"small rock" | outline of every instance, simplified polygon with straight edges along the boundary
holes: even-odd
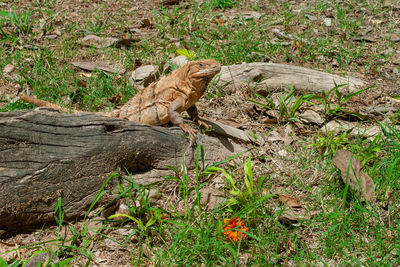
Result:
[[[324,23],[326,27],[330,27],[332,24],[332,19],[330,18],[324,18],[323,23]]]
[[[320,115],[316,112],[312,110],[306,110],[305,112],[299,115],[302,121],[310,123],[321,124],[323,123],[323,120]]]
[[[177,57],[176,56],[173,60],[172,58],[171,64],[172,63],[178,66],[178,67],[182,67],[184,65],[188,62],[188,60],[185,56],[181,55]]]
[[[10,64],[9,64],[5,66],[3,70],[4,75],[5,74],[8,74],[14,71],[16,67],[14,65]]]
[[[279,152],[278,150],[278,155],[282,157],[287,157],[288,156],[288,152],[285,150],[280,150]]]
[[[317,17],[313,15],[309,14],[305,14],[305,17],[312,21],[316,21],[317,19]]]
[[[382,21],[384,20],[374,19],[370,21],[372,22],[372,23],[376,25],[380,25],[380,24],[384,22]]]
[[[159,69],[158,66],[150,65],[145,65],[140,67],[133,71],[130,78],[129,79],[129,83],[132,87],[135,85],[140,89],[145,87],[156,79],[156,76]]]
[[[48,35],[45,36],[45,37],[50,40],[54,40],[54,39],[58,38],[58,35],[52,34]]]
[[[324,132],[331,132],[340,133],[344,131],[348,131],[353,129],[355,127],[355,123],[339,120],[333,120],[324,125],[320,130]]]

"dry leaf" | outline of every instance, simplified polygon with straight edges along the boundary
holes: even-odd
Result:
[[[88,35],[79,40],[79,42],[80,44],[86,46],[93,46],[97,48],[104,48],[112,46],[114,44],[119,41],[119,39],[111,37],[99,37],[95,35]]]
[[[153,25],[150,20],[151,19],[145,18],[141,20],[141,27],[144,28],[152,28],[153,26]]]
[[[122,94],[123,93],[119,92],[117,94],[107,98],[108,101],[114,104],[118,104],[121,100],[122,98]]]
[[[292,208],[302,208],[302,207],[296,199],[289,195],[277,194],[278,195],[281,202],[287,205]]]
[[[278,194],[279,199],[278,203],[275,199],[274,204],[275,208],[274,209],[274,213],[276,213],[281,214],[278,220],[282,223],[286,225],[291,225],[303,220],[307,220],[311,218],[313,214],[308,213],[294,197],[288,195]],[[283,212],[280,213],[278,212],[282,207],[279,203],[280,202],[284,204],[284,208]]]
[[[299,115],[299,116],[302,121],[309,122],[317,124],[322,124],[323,122],[323,120],[320,115],[316,112],[312,110],[306,110],[306,111]]]
[[[90,71],[97,69],[107,72],[122,74],[126,71],[125,70],[123,67],[116,64],[110,64],[109,62],[105,61],[100,61],[98,62],[71,62],[71,64],[82,69]]]
[[[374,184],[371,178],[360,169],[362,169],[362,165],[359,159],[356,158],[351,152],[341,149],[336,152],[336,154],[332,160],[333,164],[341,171],[341,177],[346,184],[348,180],[348,182],[350,187],[356,192],[361,194],[361,199],[369,201],[375,201],[375,191]]]

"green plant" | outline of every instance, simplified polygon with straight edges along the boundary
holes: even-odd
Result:
[[[246,162],[244,162],[243,167],[244,174],[242,178],[244,183],[244,189],[240,189],[232,175],[229,174],[225,169],[218,167],[213,166],[206,168],[207,174],[212,174],[216,172],[221,172],[225,178],[228,183],[230,188],[232,188],[228,191],[233,197],[228,200],[228,204],[232,206],[237,205],[246,206],[246,204],[250,203],[257,199],[262,189],[262,185],[265,181],[265,176],[258,180],[258,183],[255,187],[254,183],[251,157],[249,153],[249,156]]]
[[[310,147],[314,147],[323,152],[323,154],[327,154],[333,156],[337,153],[335,152],[340,149],[345,147],[345,145],[349,143],[349,139],[344,131],[341,135],[337,136],[332,132],[330,132],[325,135],[323,135],[317,136],[317,141],[310,145]]]
[[[382,150],[384,146],[384,144],[381,140],[381,133],[379,133],[371,141],[368,139],[364,139],[360,137],[356,138],[356,143],[351,145],[358,157],[361,161],[363,165],[374,162],[375,161],[379,159],[379,154]]]
[[[194,58],[195,54],[195,53],[186,49],[179,49],[175,51],[177,52],[177,53],[184,56],[188,59],[189,59],[189,60]]]
[[[324,114],[327,119],[337,116],[350,116],[358,118],[362,118],[363,116],[355,112],[349,110],[342,105],[353,97],[360,94],[369,89],[375,87],[375,85],[364,88],[360,90],[355,91],[345,95],[338,89],[347,85],[345,84],[337,85],[335,82],[335,86],[330,90],[328,92],[322,91],[322,96],[317,98],[321,103],[324,107]],[[333,91],[335,93],[337,100],[336,98],[337,103],[333,104],[331,103],[332,99],[332,95]]]
[[[3,20],[5,19],[0,19],[0,32],[6,36],[8,36],[8,34],[3,30],[2,29],[2,25],[4,22],[8,22],[12,25],[14,26],[17,35],[26,35],[31,33],[32,31],[33,22],[34,20],[32,18],[33,12],[29,10],[22,10],[18,13],[12,8],[11,12],[5,11],[1,11],[0,9],[0,16],[4,16],[9,19]]]
[[[320,98],[314,94],[306,94],[295,97],[294,94],[295,90],[293,86],[292,86],[289,92],[285,94],[283,93],[280,95],[279,102],[276,106],[273,100],[259,94],[255,92],[254,93],[257,97],[262,99],[266,103],[258,102],[260,101],[248,100],[248,101],[270,110],[277,110],[280,115],[278,119],[280,123],[285,122],[295,122],[299,121],[297,114],[301,106],[305,103],[310,103],[310,100]]]
[[[238,1],[234,0],[209,0],[208,4],[210,8],[219,8],[224,9],[233,7],[236,3]]]

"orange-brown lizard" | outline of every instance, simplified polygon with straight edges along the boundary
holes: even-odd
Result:
[[[202,121],[198,114],[195,104],[204,93],[209,83],[212,79],[221,70],[221,64],[213,59],[204,59],[206,60],[192,61],[187,63],[167,76],[163,76],[159,81],[152,83],[144,89],[139,91],[136,95],[125,104],[120,109],[109,112],[96,112],[98,113],[107,116],[125,119],[132,121],[153,125],[162,125],[171,121],[173,125],[180,127],[183,131],[187,133],[194,139],[196,135],[194,129],[184,123],[182,117],[178,114],[186,110],[191,118],[199,125],[208,128],[208,124]],[[54,108],[68,113],[68,109],[64,108],[52,103],[29,96],[21,96],[21,99],[38,106],[42,106]],[[75,113],[80,111],[72,110]]]

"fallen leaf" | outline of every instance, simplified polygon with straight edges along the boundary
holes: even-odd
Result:
[[[252,19],[257,20],[262,16],[259,12],[253,11],[249,11],[251,12],[245,12],[241,14],[245,20],[249,20]]]
[[[125,69],[121,66],[117,64],[111,64],[107,61],[99,61],[97,62],[71,62],[71,64],[82,69],[90,71],[97,69],[107,72],[114,73],[123,74],[125,71]]]
[[[296,199],[289,195],[280,194],[276,194],[278,195],[281,202],[287,205],[292,208],[302,208],[302,207]]]
[[[390,41],[395,42],[399,42],[400,40],[400,38],[398,34],[397,34],[391,33],[393,34],[387,34],[386,36]]]
[[[115,95],[107,98],[107,99],[110,103],[117,104],[121,101],[122,97],[122,93],[120,92],[119,92]]]
[[[226,22],[224,18],[222,17],[214,19],[212,19],[211,22],[217,24],[224,25]]]
[[[180,4],[178,3],[182,0],[163,0],[162,3],[162,4],[169,5]]]
[[[360,42],[364,41],[370,43],[376,42],[376,39],[375,38],[364,35],[363,36],[357,37],[356,37],[352,40]]]
[[[218,122],[222,123],[229,126],[237,128],[240,128],[242,125],[235,120],[233,119],[219,119]]]
[[[350,134],[352,136],[357,137],[372,138],[376,137],[380,132],[381,134],[381,129],[380,127],[375,125],[376,126],[364,127],[360,126],[358,127],[354,127]]]
[[[306,110],[306,111],[299,115],[300,119],[305,122],[313,123],[318,124],[322,124],[323,122],[323,120],[320,115],[316,112],[312,110]]]
[[[356,193],[361,194],[361,200],[374,201],[375,199],[375,191],[374,184],[371,178],[361,170],[362,166],[361,161],[355,157],[352,153],[346,150],[341,149],[336,152],[336,154],[332,160],[334,166],[338,168],[341,172],[341,176],[344,182],[349,184],[349,185]]]
[[[152,28],[153,26],[153,25],[150,20],[151,19],[145,18],[141,20],[141,27],[144,28]]]
[[[119,39],[111,37],[99,37],[95,35],[87,35],[79,40],[79,42],[81,45],[88,46],[92,46],[98,48],[104,48],[109,47],[116,43]]]
[[[79,76],[83,78],[83,77],[87,78],[91,78],[92,77],[92,73],[82,72],[78,74],[80,75]]]
[[[344,131],[348,131],[353,129],[356,125],[356,123],[339,120],[332,120],[325,124],[320,130],[324,132],[331,132],[340,133]]]
[[[4,75],[5,74],[8,74],[14,71],[16,67],[14,65],[10,64],[9,64],[5,66],[3,70]]]

